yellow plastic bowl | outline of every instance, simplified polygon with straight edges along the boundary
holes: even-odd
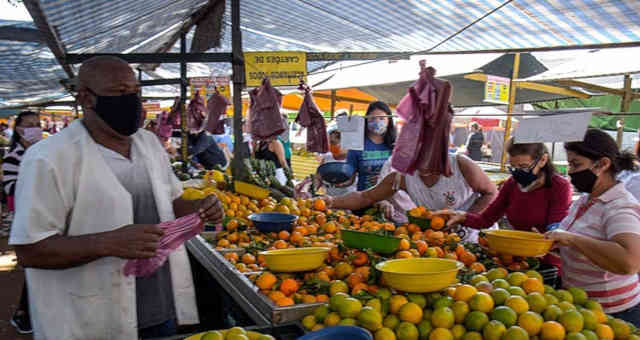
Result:
[[[314,270],[322,266],[328,255],[330,249],[323,247],[309,247],[305,248],[295,248],[266,251],[259,253],[265,256],[266,267],[270,270],[276,272],[297,272]]]
[[[485,230],[486,237],[490,249],[502,254],[507,254],[524,257],[533,257],[542,256],[548,253],[553,245],[553,241],[544,238],[544,235],[539,233],[531,232],[508,230]]]
[[[438,291],[456,283],[457,279],[456,277],[459,270],[465,266],[462,263],[451,259],[427,258],[411,258],[407,259],[399,259],[386,261],[376,265],[377,269],[382,272],[382,279],[388,286],[401,291],[415,293],[422,293]]]

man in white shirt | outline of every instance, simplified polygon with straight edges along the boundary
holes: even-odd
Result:
[[[135,73],[125,61],[112,57],[96,57],[85,62],[80,68],[77,100],[83,106],[84,118],[73,122],[68,128],[29,149],[23,160],[15,194],[16,212],[9,243],[15,246],[19,262],[26,270],[35,339],[133,339],[175,334],[177,324],[196,324],[198,320],[192,276],[185,248],[181,247],[171,254],[167,262],[150,276],[142,278],[124,276],[123,268],[127,260],[150,258],[154,256],[163,232],[156,224],[197,212],[204,221],[221,222],[224,212],[215,195],[199,201],[181,200],[182,186],[173,173],[166,153],[155,135],[139,128],[141,107]]]

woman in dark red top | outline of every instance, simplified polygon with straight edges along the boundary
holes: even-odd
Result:
[[[515,144],[511,138],[507,145],[512,176],[503,184],[496,199],[482,213],[451,212],[448,225],[462,224],[468,227],[479,229],[490,227],[502,217],[506,215],[509,224],[516,230],[544,232],[554,229],[568,213],[572,192],[570,182],[558,174],[549,159],[549,153],[544,143],[537,143]]]

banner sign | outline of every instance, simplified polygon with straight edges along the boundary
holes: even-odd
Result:
[[[246,87],[257,87],[261,85],[263,78],[268,78],[273,86],[294,86],[298,85],[301,78],[305,81],[307,77],[306,52],[287,52],[281,51],[279,52],[245,52],[244,54],[246,81]]]

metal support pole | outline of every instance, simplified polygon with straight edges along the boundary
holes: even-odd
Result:
[[[183,163],[186,167],[188,157],[187,146],[187,119],[186,108],[187,86],[187,67],[186,62],[182,61],[180,64],[180,76],[181,80],[180,87],[181,92],[180,99],[181,121],[181,152]],[[186,33],[183,33],[180,38],[180,54],[186,54]]]
[[[334,119],[335,115],[336,97],[336,90],[331,90],[331,108],[330,115],[331,119]]]
[[[512,78],[511,76],[510,91],[507,118],[505,130],[504,135],[504,141],[503,154],[502,152],[500,171],[505,171],[507,141],[509,140],[511,131],[513,107],[514,107],[516,98],[516,87],[513,82],[513,80],[518,78],[520,62],[520,53],[516,53],[514,56]]]
[[[245,80],[245,73],[242,46],[242,35],[240,25],[240,0],[231,0],[232,38],[232,57],[233,79],[233,107],[234,113],[233,118],[234,140],[234,157],[232,163],[232,174],[234,179],[243,180],[245,175],[243,160],[249,157],[249,150],[248,145],[244,143],[243,134],[242,99],[242,92]]]
[[[620,113],[625,113],[629,111],[630,105],[633,100],[632,83],[632,77],[628,73],[624,77],[624,94],[622,98]],[[623,147],[622,146],[624,129],[624,115],[618,119],[619,121],[617,135],[617,143],[619,148]]]

